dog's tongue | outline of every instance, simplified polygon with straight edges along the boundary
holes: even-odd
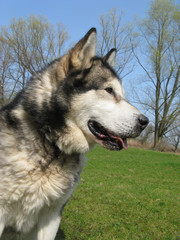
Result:
[[[114,136],[108,133],[111,138],[114,139],[115,139],[121,142],[122,147],[125,149],[127,149],[127,140],[125,138],[123,139],[119,137]]]

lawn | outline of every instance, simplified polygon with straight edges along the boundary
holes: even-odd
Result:
[[[180,156],[172,154],[162,153],[152,151],[130,148],[126,151],[116,152],[111,152],[99,147],[97,147],[87,155],[88,159],[87,164],[81,176],[81,181],[67,205],[64,211],[61,226],[56,238],[56,240],[64,239],[69,240],[138,240],[180,240]]]

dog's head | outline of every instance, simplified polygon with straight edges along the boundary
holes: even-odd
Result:
[[[72,141],[68,148],[78,149],[79,152],[88,150],[91,145],[98,143],[108,149],[113,150],[120,150],[127,147],[127,138],[137,137],[147,125],[149,121],[140,111],[125,100],[123,87],[121,81],[116,73],[112,68],[115,62],[116,50],[112,49],[107,55],[102,58],[95,57],[96,41],[96,31],[93,27],[77,44],[68,54],[65,59],[68,59],[68,69],[64,83],[64,89],[72,92],[69,96],[71,99],[71,110],[67,115],[69,130],[70,128]]]

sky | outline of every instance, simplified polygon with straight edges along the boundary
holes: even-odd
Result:
[[[139,16],[141,18],[145,17],[150,5],[151,0],[93,0],[89,1],[81,0],[0,0],[0,26],[6,25],[8,26],[10,22],[13,17],[17,18],[21,17],[26,18],[31,15],[41,15],[46,17],[50,23],[54,24],[61,22],[65,27],[70,37],[69,44],[72,48],[72,43],[79,41],[86,33],[90,28],[95,27],[98,31],[99,25],[99,19],[101,15],[106,13],[116,7],[118,13],[124,12],[123,19],[124,23],[130,22],[134,21],[135,16]],[[134,83],[138,81],[138,78],[142,78],[144,73],[140,67],[135,69],[127,78],[124,85],[126,94],[126,98],[131,93],[130,86],[132,87]],[[180,0],[175,0],[176,4],[180,3]]]
[[[89,1],[81,0],[0,0],[0,26],[9,25],[11,20],[13,17],[17,18],[21,17],[24,19],[31,15],[41,15],[47,18],[49,22],[55,25],[56,23],[61,22],[65,27],[70,37],[69,44],[66,45],[72,47],[72,43],[78,42],[86,33],[90,28],[95,27],[98,31],[99,23],[99,19],[101,15],[106,13],[116,7],[117,13],[121,13],[123,10],[123,19],[124,23],[130,22],[134,21],[135,16],[139,16],[141,18],[145,17],[150,5],[150,0],[93,0]],[[130,74],[126,78],[123,82],[127,99],[131,99],[131,102],[139,108],[142,108],[134,102],[131,97],[132,93],[132,89],[135,84],[137,88],[139,88],[137,84],[140,77],[142,79],[144,73],[141,68],[137,66],[135,70]],[[177,4],[180,0],[176,0]]]
[[[17,18],[21,17],[24,19],[31,15],[41,15],[46,17],[50,23],[54,24],[61,22],[65,27],[70,37],[69,44],[72,48],[72,43],[78,42],[86,33],[90,28],[95,27],[98,31],[99,23],[99,19],[101,15],[106,13],[116,7],[117,13],[121,13],[123,10],[123,19],[124,23],[133,22],[135,15],[137,15],[142,18],[145,16],[150,4],[150,0],[109,0],[93,0],[89,1],[81,0],[0,0],[0,26],[9,25],[11,20],[13,17]],[[137,74],[133,73],[135,74],[129,76],[124,87],[126,94],[127,98],[130,91],[131,92],[130,88],[131,84],[131,80],[136,81]]]
[[[31,15],[42,15],[48,18],[48,19],[53,25],[60,21],[65,26],[73,42],[77,42],[92,26],[98,28],[99,17],[114,8],[117,8],[117,12],[124,11],[124,21],[133,21],[135,15],[143,17],[149,6],[150,0],[127,0],[123,1],[117,0],[93,0],[89,1],[81,0],[0,0],[0,25],[9,25],[10,21],[14,16],[16,18],[21,17],[25,18]]]

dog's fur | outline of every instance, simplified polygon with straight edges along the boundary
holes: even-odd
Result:
[[[124,93],[120,79],[112,68],[115,58],[116,52],[114,48],[103,58],[95,57],[96,39],[96,31],[93,27],[67,54],[53,62],[43,70],[34,75],[27,85],[26,89],[21,91],[11,103],[1,109],[0,114],[0,177],[1,181],[0,188],[0,239],[7,240],[54,240],[60,221],[63,208],[77,185],[85,160],[83,154],[91,149],[94,144],[98,143],[111,150],[119,150],[126,147],[126,137],[137,137],[148,123],[147,118],[125,100]]]

